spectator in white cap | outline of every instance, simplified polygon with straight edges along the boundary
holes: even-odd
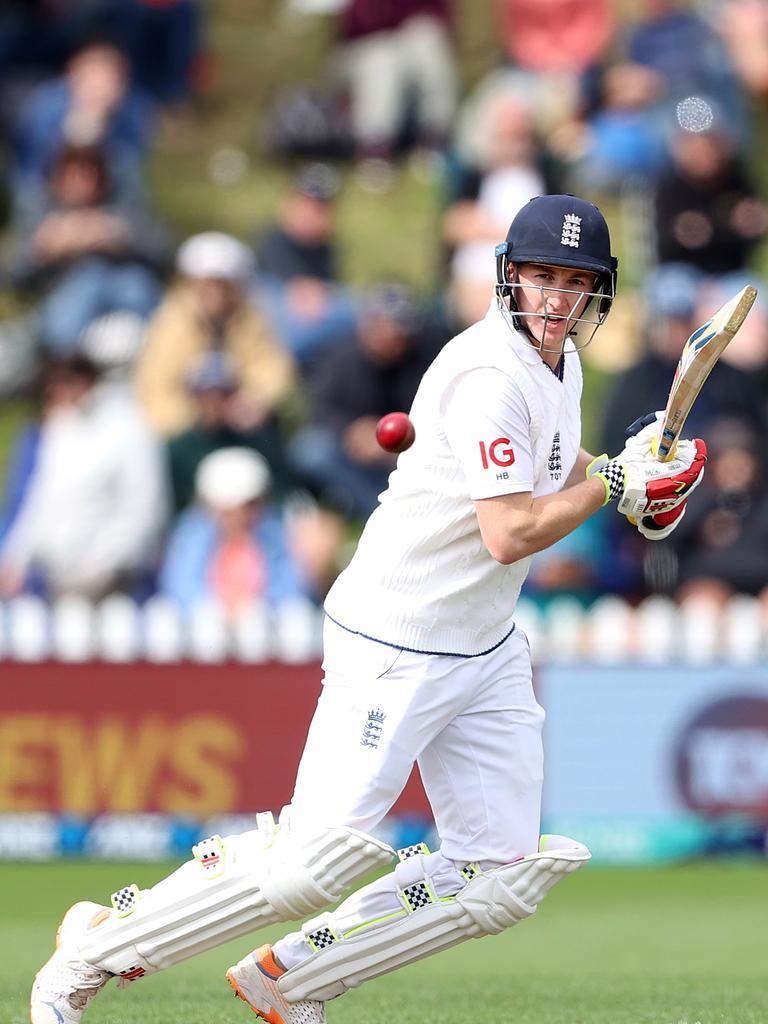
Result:
[[[186,610],[207,604],[217,604],[231,615],[252,604],[264,604],[273,611],[289,602],[307,600],[308,587],[287,542],[284,525],[278,511],[268,502],[271,478],[266,461],[253,450],[234,447],[217,450],[205,457],[199,465],[196,476],[197,501],[182,513],[170,537],[160,575],[160,589]]]
[[[253,262],[250,249],[237,239],[223,232],[209,231],[190,237],[180,246],[177,256],[177,268],[181,274],[198,279],[214,279],[247,282],[253,270]]]
[[[132,378],[136,361],[144,341],[146,326],[146,322],[138,315],[130,310],[120,309],[103,315],[91,321],[80,337],[80,345],[83,355],[92,360],[108,379],[122,382]]]
[[[189,427],[195,415],[186,382],[191,367],[205,351],[221,351],[228,354],[240,379],[240,411],[242,428],[254,427],[267,421],[294,384],[293,359],[272,335],[262,314],[248,298],[248,288],[253,269],[251,251],[234,237],[218,232],[206,232],[189,238],[179,249],[177,259],[178,285],[171,289],[150,323],[145,344],[137,368],[137,389],[151,422],[162,434],[171,435]]]

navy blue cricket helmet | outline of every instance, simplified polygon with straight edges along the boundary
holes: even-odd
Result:
[[[597,318],[592,323],[595,329],[602,323],[610,310],[616,289],[618,260],[612,255],[608,225],[597,206],[573,194],[537,196],[523,206],[512,221],[505,241],[496,247],[497,280],[496,291],[500,299],[508,299],[511,312],[516,313],[514,294],[517,283],[509,274],[509,264],[532,263],[569,267],[596,273],[599,277],[589,304],[597,299]]]

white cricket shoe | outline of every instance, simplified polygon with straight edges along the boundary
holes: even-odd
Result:
[[[32,989],[30,1002],[31,1024],[79,1024],[83,1013],[92,1000],[110,979],[111,974],[87,964],[80,959],[73,939],[109,914],[108,908],[92,902],[78,902],[67,911],[57,931],[55,952],[37,973]]]
[[[303,1000],[291,1003],[287,1001],[279,991],[277,981],[285,971],[275,961],[271,945],[267,944],[257,949],[227,971],[227,980],[237,995],[247,1003],[255,1013],[270,1024],[326,1024],[324,1002],[312,1000]]]

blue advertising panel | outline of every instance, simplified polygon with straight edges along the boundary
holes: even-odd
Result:
[[[547,711],[544,822],[546,830],[573,835],[588,843],[598,859],[615,862],[637,862],[707,853],[763,849],[768,822],[768,666],[600,665],[543,666],[538,677],[540,699]]]

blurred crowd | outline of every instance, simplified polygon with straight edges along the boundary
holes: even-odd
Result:
[[[7,224],[2,284],[18,310],[0,322],[0,390],[33,397],[36,412],[11,443],[0,529],[0,596],[128,593],[138,601],[163,593],[189,611],[213,603],[233,614],[256,601],[272,608],[320,603],[395,463],[375,442],[375,421],[386,412],[408,409],[423,371],[447,339],[486,313],[495,280],[494,250],[518,209],[536,194],[571,190],[595,200],[607,212],[621,256],[619,297],[600,341],[584,357],[601,391],[590,407],[590,439],[612,454],[622,447],[626,425],[663,405],[684,340],[714,309],[747,283],[759,284],[760,255],[768,227],[768,203],[758,157],[768,101],[768,1],[641,0],[622,18],[611,0],[497,0],[488,12],[499,47],[496,66],[470,87],[462,81],[456,11],[448,0],[290,0],[290,18],[333,17],[336,32],[322,81],[277,92],[264,120],[264,156],[285,168],[287,182],[271,223],[247,226],[239,239],[216,229],[178,238],[153,204],[145,165],[169,116],[194,106],[208,52],[207,13],[199,0],[30,0],[4,4],[0,16],[0,118]],[[768,409],[768,309],[764,295],[710,377],[685,430],[705,437],[711,452],[706,477],[680,527],[665,544],[650,545],[609,511],[535,559],[528,592],[539,601],[569,593],[586,602],[608,591],[636,601],[652,591],[722,603],[735,592],[768,598],[768,479],[765,444]],[[441,204],[439,259],[428,296],[395,279],[353,289],[343,278],[337,218],[338,199],[349,185],[382,194],[418,171]]]

